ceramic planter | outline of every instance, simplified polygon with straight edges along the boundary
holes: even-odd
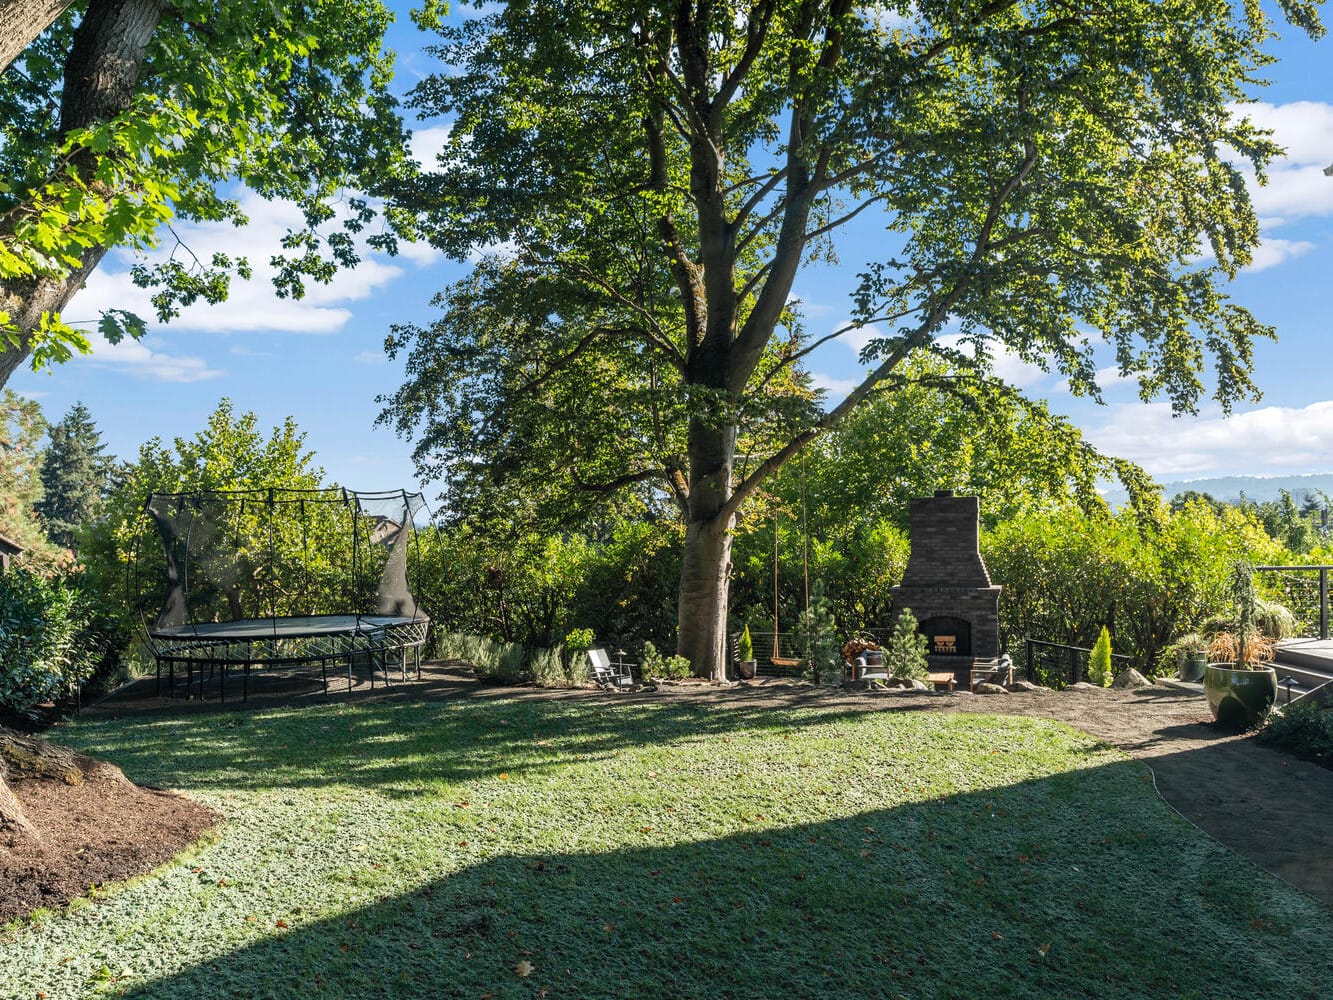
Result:
[[[752,659],[750,660],[738,660],[736,664],[738,677],[746,680],[753,679],[756,674],[757,661]]]
[[[1181,681],[1196,682],[1203,679],[1207,665],[1206,653],[1198,652],[1184,654],[1180,661],[1179,673]]]
[[[1252,727],[1265,717],[1276,699],[1278,687],[1276,673],[1272,667],[1248,670],[1236,670],[1233,663],[1216,663],[1207,665],[1204,678],[1204,688],[1214,720],[1227,728],[1242,729]]]

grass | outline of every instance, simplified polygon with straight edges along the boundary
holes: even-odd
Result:
[[[135,781],[183,789],[230,817],[215,840],[132,885],[99,890],[94,902],[10,928],[0,939],[0,997],[626,997],[1320,997],[1333,993],[1325,946],[1333,930],[1329,911],[1199,834],[1157,800],[1145,769],[1082,733],[1040,720],[926,713],[861,713],[830,707],[767,711],[660,700],[482,698],[418,704],[346,705],[80,723],[58,734],[64,741],[119,762]]]

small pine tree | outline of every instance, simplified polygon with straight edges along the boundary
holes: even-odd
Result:
[[[1113,679],[1113,672],[1111,656],[1111,643],[1108,629],[1104,625],[1089,656],[1088,671],[1090,682],[1098,686],[1109,687]]]
[[[928,662],[927,657],[928,639],[918,631],[918,621],[910,609],[904,608],[898,617],[886,650],[885,659],[886,668],[890,675],[897,678],[924,680],[928,673]]]
[[[746,624],[737,642],[738,658],[742,661],[749,661],[754,659],[754,651],[752,638],[747,624]]]
[[[794,636],[796,649],[803,653],[810,678],[817,684],[823,683],[824,678],[839,670],[842,661],[835,619],[830,601],[825,594],[823,581],[815,581],[812,592],[810,608],[799,615]]]

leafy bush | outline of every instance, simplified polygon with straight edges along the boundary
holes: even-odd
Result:
[[[529,666],[534,682],[540,687],[568,687],[569,679],[563,664],[563,648],[558,646],[554,648],[534,650],[529,660]]]
[[[1156,663],[1156,674],[1160,676],[1169,676],[1181,670],[1184,658],[1190,653],[1205,651],[1207,642],[1201,633],[1186,633],[1160,649]]]
[[[1109,631],[1106,626],[1103,626],[1089,656],[1088,669],[1089,680],[1092,684],[1103,687],[1109,687],[1114,678],[1111,656],[1111,645]]]
[[[1257,738],[1263,744],[1300,755],[1316,758],[1326,758],[1333,754],[1333,714],[1310,702],[1297,702],[1278,712],[1270,713]]]
[[[641,666],[643,677],[671,680],[681,680],[691,676],[692,670],[691,663],[687,658],[678,655],[666,656],[659,652],[651,641],[645,641],[643,648]]]
[[[898,617],[886,651],[885,664],[890,675],[897,678],[925,680],[928,674],[928,662],[927,658],[928,640],[918,630],[918,620],[910,609],[904,608]]]
[[[20,568],[0,576],[0,708],[33,717],[36,704],[68,695],[73,688],[91,676],[100,658],[86,631],[92,616],[79,591],[59,581],[48,581]]]

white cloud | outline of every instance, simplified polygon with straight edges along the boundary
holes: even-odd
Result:
[[[1248,178],[1253,203],[1260,216],[1267,217],[1265,227],[1296,218],[1333,214],[1333,180],[1323,174],[1323,168],[1333,162],[1333,104],[1310,101],[1298,101],[1277,105],[1261,102],[1250,104],[1232,104],[1231,109],[1233,116],[1248,116],[1256,125],[1273,131],[1273,140],[1286,149],[1286,155],[1269,166],[1268,184],[1259,187],[1251,170],[1241,162],[1241,168]]]
[[[1177,478],[1215,474],[1283,474],[1327,467],[1333,454],[1333,399],[1298,408],[1267,406],[1226,417],[1216,408],[1194,417],[1172,418],[1168,403],[1113,405],[1110,420],[1099,426],[1085,428],[1085,437],[1099,449],[1116,456],[1134,460],[1158,477]]]
[[[811,372],[810,377],[814,386],[825,391],[827,395],[825,401],[830,407],[838,405],[862,380],[858,378],[842,378],[819,372]]]
[[[270,258],[281,251],[281,241],[289,228],[298,229],[305,224],[299,209],[291,202],[267,201],[248,191],[241,198],[242,208],[251,221],[240,229],[224,223],[181,224],[175,227],[185,248],[205,261],[216,251],[248,259],[255,273],[250,281],[233,279],[228,300],[214,307],[200,301],[183,310],[180,317],[172,321],[172,328],[217,332],[260,331],[324,334],[340,331],[353,315],[340,304],[361,301],[379,293],[404,272],[383,256],[367,251],[358,267],[339,271],[328,285],[308,283],[304,299],[280,299],[273,290]],[[154,315],[150,291],[134,287],[127,269],[117,270],[115,264],[127,264],[127,254],[115,253],[94,273],[65,312],[77,320],[91,320],[107,308],[128,309],[152,323]],[[439,257],[432,249],[405,247],[404,258],[421,265]],[[172,253],[170,244],[153,253],[152,261],[163,261]],[[187,251],[177,247],[177,258]]]
[[[381,351],[361,351],[354,356],[353,360],[359,364],[372,365],[384,364],[387,360],[387,356]]]
[[[409,148],[412,156],[427,172],[436,166],[436,159],[447,143],[451,132],[450,126],[440,126],[414,130],[410,139]]]
[[[137,377],[167,382],[190,383],[208,380],[225,375],[225,370],[211,368],[202,358],[170,355],[154,349],[155,340],[147,339],[138,341],[126,339],[115,345],[110,344],[97,333],[90,338],[93,349],[92,355],[83,359],[86,363],[118,369]]]
[[[1264,270],[1304,254],[1315,248],[1315,244],[1307,241],[1279,239],[1265,236],[1254,250],[1252,256],[1252,263],[1243,270],[1252,273]]]
[[[1276,106],[1265,102],[1230,106],[1233,114],[1247,116],[1258,126],[1272,131],[1274,140],[1286,149],[1285,160],[1290,163],[1327,165],[1333,158],[1333,104],[1310,101],[1297,101]]]

